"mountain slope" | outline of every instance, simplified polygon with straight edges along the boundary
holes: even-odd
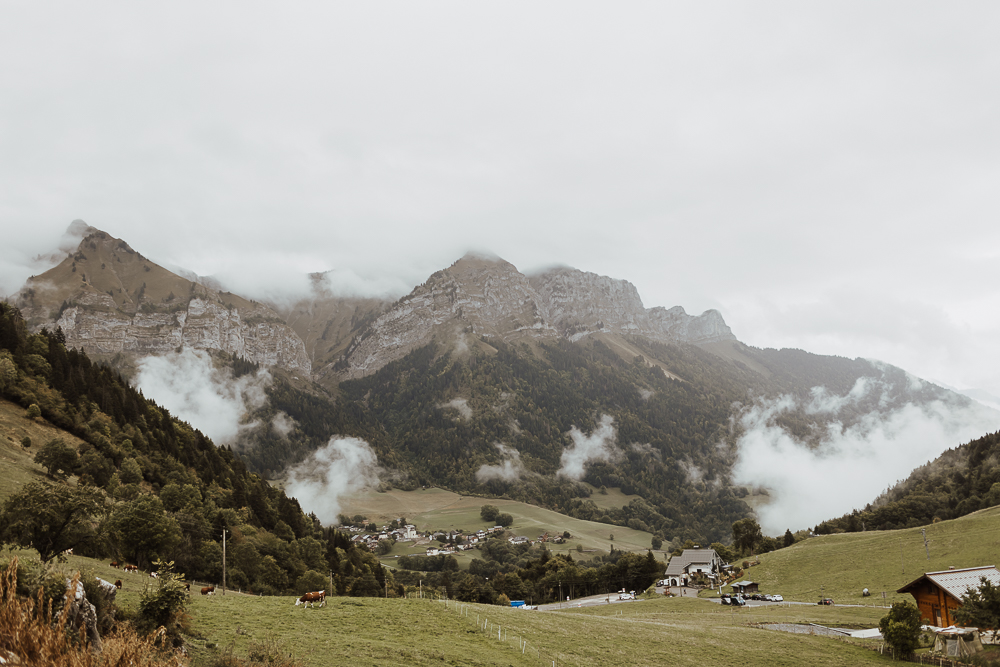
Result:
[[[214,349],[238,355],[255,362],[310,373],[311,365],[303,343],[275,312],[268,307],[227,292],[214,290],[179,276],[152,262],[131,248],[123,241],[93,228],[85,228],[86,235],[75,252],[49,271],[29,279],[18,295],[17,304],[31,328],[61,328],[70,347],[77,347],[92,355],[105,358],[120,354],[131,360],[148,355],[162,354],[185,346],[197,349]]]

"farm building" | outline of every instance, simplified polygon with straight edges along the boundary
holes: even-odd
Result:
[[[753,594],[759,592],[759,585],[757,582],[747,581],[741,581],[732,583],[732,589],[734,593],[738,593],[742,595]]]
[[[978,588],[981,582],[981,577],[985,577],[995,585],[1000,585],[1000,571],[994,566],[983,566],[974,568],[956,569],[927,573],[896,591],[900,593],[910,593],[915,599],[923,621],[937,627],[945,627],[954,625],[953,611],[961,607],[961,597],[971,588]]]
[[[664,577],[668,586],[685,586],[695,575],[702,574],[714,583],[725,564],[714,549],[685,549],[680,555],[672,557],[665,572]]]

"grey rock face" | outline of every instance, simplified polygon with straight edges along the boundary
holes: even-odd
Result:
[[[469,333],[489,338],[496,337],[507,340],[523,337],[555,336],[557,332],[543,320],[537,297],[527,278],[509,263],[499,259],[469,254],[447,269],[437,272],[380,316],[347,350],[345,357],[348,361],[347,378],[361,377],[429,342],[435,334],[440,333],[453,337]]]
[[[311,365],[302,340],[285,324],[263,313],[241,313],[239,309],[228,309],[220,304],[193,298],[184,309],[170,313],[138,313],[130,315],[114,310],[111,296],[87,294],[78,299],[81,304],[65,309],[54,325],[62,328],[69,347],[78,347],[92,354],[110,355],[121,353],[143,356],[164,354],[183,347],[206,350],[219,350],[238,355],[264,366],[276,366],[310,373]]]
[[[347,378],[362,377],[426,344],[436,335],[448,340],[470,332],[488,340],[493,337],[506,341],[529,337],[538,339],[562,337],[574,340],[597,332],[627,335],[639,335],[665,342],[703,343],[736,339],[719,313],[713,310],[696,317],[687,315],[681,307],[645,309],[634,285],[628,282],[570,268],[553,269],[528,278],[503,259],[468,255],[445,270],[435,273],[422,285],[390,307],[347,347],[337,372]]]

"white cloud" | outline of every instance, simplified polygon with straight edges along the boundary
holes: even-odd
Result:
[[[282,411],[279,411],[272,420],[271,425],[273,431],[281,437],[287,439],[288,435],[292,432],[297,425],[295,420]]]
[[[575,480],[580,480],[584,476],[586,465],[593,461],[613,462],[620,456],[620,452],[616,449],[617,434],[612,417],[608,415],[602,415],[597,427],[590,435],[586,435],[574,425],[568,434],[573,444],[562,452],[560,462],[561,466],[556,474]]]
[[[468,404],[467,400],[463,398],[456,398],[446,403],[439,405],[440,408],[448,408],[456,410],[463,419],[471,419],[473,415],[472,409]]]
[[[498,449],[503,460],[499,465],[482,465],[476,473],[476,482],[483,483],[492,479],[498,479],[508,482],[517,481],[524,473],[524,467],[521,461],[519,452],[515,449],[501,443],[494,443],[494,446]]]
[[[789,396],[759,403],[745,410],[737,420],[743,432],[738,441],[738,457],[733,470],[733,481],[739,484],[764,487],[770,490],[771,503],[758,509],[761,524],[766,534],[779,535],[786,529],[799,530],[866,506],[895,481],[905,479],[913,469],[935,458],[945,450],[981,436],[1000,427],[1000,414],[976,404],[963,406],[939,400],[920,406],[910,403],[884,414],[875,409],[847,425],[838,416],[838,410],[858,405],[858,401],[883,388],[873,381],[859,382],[850,394],[843,397],[829,396],[825,389],[815,388],[808,402],[799,401]],[[799,441],[775,422],[774,417],[797,408],[823,412],[834,417],[822,435],[821,444],[813,449]]]
[[[360,438],[333,436],[325,446],[314,452],[304,461],[288,471],[285,489],[287,495],[297,498],[306,512],[314,513],[324,525],[336,525],[341,511],[340,499],[378,484],[379,470],[375,453],[365,441]]]
[[[263,407],[267,399],[265,390],[272,380],[269,372],[263,370],[234,379],[229,369],[215,369],[208,352],[186,348],[179,353],[173,353],[160,357],[150,356],[139,360],[135,386],[152,399],[178,417],[188,422],[211,438],[217,445],[228,444],[238,446],[240,433],[257,425],[243,423],[247,410]]]

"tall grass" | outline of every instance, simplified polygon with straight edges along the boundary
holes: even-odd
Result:
[[[182,664],[179,654],[162,647],[160,640],[164,634],[162,629],[147,637],[139,637],[129,625],[121,624],[116,632],[103,640],[103,650],[98,654],[73,628],[67,626],[73,596],[67,594],[61,609],[54,611],[52,601],[45,602],[40,588],[34,599],[17,596],[17,560],[15,556],[0,577],[0,655],[12,663],[12,655],[20,660],[20,664],[53,667],[153,667]],[[74,578],[70,590],[76,590],[78,579]]]

